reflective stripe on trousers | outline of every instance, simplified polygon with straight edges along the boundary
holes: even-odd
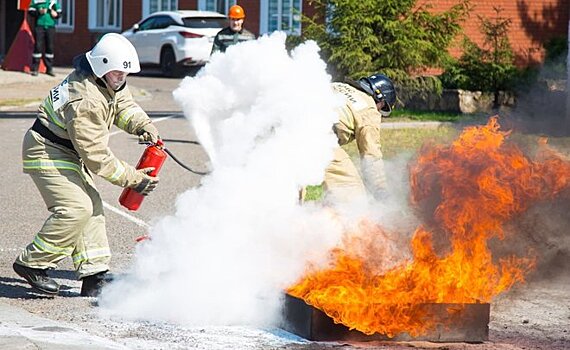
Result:
[[[63,168],[57,167],[57,161],[52,161],[60,172],[29,172],[31,177],[40,192],[48,210],[52,213],[36,235],[32,243],[28,245],[18,258],[18,262],[23,265],[35,268],[55,268],[59,262],[68,256],[72,256],[74,265],[79,278],[109,270],[109,263],[111,255],[107,240],[102,200],[97,190],[89,183],[83,180],[88,175],[82,174],[82,170],[69,169],[65,163]]]

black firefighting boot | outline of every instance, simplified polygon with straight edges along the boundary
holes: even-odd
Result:
[[[40,58],[33,57],[32,61],[31,70],[31,75],[33,76],[37,76],[38,74],[38,70],[40,62]]]
[[[54,77],[55,75],[55,73],[53,71],[53,55],[52,53],[51,57],[46,55],[44,58],[44,62],[46,66],[46,74],[51,76]]]
[[[113,276],[106,271],[98,273],[94,275],[87,276],[82,279],[82,285],[80,295],[86,297],[97,297],[100,293],[103,286],[113,280]]]
[[[35,289],[44,293],[53,295],[58,294],[60,286],[52,279],[47,276],[47,269],[39,269],[27,267],[16,263],[14,263],[13,268],[16,273],[23,278]]]

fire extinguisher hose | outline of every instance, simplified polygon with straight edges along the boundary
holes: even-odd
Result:
[[[178,164],[183,168],[195,174],[200,175],[205,175],[209,174],[209,172],[205,172],[197,171],[191,168],[183,163],[167,148],[161,142],[161,148]],[[153,143],[145,141],[139,141],[138,144],[152,145]]]
[[[194,170],[180,161],[168,148],[164,147],[163,150],[178,164],[183,168],[195,174],[200,175],[206,175],[210,173],[208,172],[202,172]]]

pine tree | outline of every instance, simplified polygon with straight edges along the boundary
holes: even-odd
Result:
[[[448,49],[455,37],[461,31],[461,23],[469,13],[470,7],[469,0],[457,0],[457,3],[446,11],[437,13],[430,10],[430,5],[418,4],[416,0],[311,0],[310,4],[315,8],[316,14],[310,18],[305,16],[302,40],[313,39],[318,43],[331,73],[335,79],[347,77],[354,79],[377,72],[381,72],[400,82],[404,81],[427,68],[442,67],[449,59]]]

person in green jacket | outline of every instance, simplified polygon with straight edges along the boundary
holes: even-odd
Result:
[[[33,55],[31,74],[37,77],[39,64],[43,54],[46,67],[46,74],[54,77],[53,68],[54,50],[55,28],[56,23],[62,12],[61,8],[57,0],[32,0],[30,4],[29,11],[30,16],[34,19],[34,35],[35,43]]]
[[[211,53],[218,52],[225,52],[228,47],[237,43],[250,40],[255,40],[256,38],[254,34],[244,28],[243,25],[245,17],[245,13],[242,7],[238,5],[233,5],[229,10],[229,26],[221,30],[215,37]]]

